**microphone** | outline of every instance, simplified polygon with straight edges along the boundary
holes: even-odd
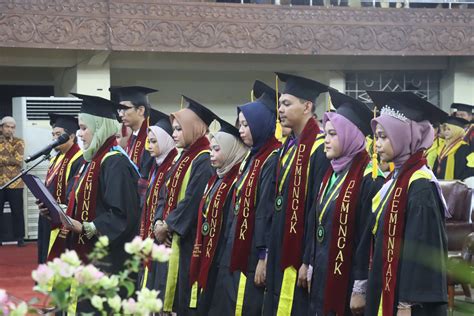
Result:
[[[65,133],[61,135],[57,138],[57,139],[48,145],[44,148],[32,155],[27,157],[25,161],[25,163],[27,163],[31,161],[36,159],[41,156],[47,154],[54,148],[65,143],[69,140],[69,135]]]

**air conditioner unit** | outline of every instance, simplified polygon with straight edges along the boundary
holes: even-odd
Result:
[[[40,150],[52,141],[51,130],[48,113],[53,112],[58,114],[73,115],[77,115],[83,102],[79,99],[74,98],[44,97],[17,97],[13,98],[12,107],[13,116],[17,122],[16,135],[25,141],[25,150],[24,157],[31,155]],[[25,188],[24,193],[25,234],[25,239],[37,239],[38,233],[38,227],[37,227],[39,211],[36,205],[34,196]],[[44,180],[49,166],[49,162],[43,162],[31,171],[30,173]],[[26,168],[35,163],[34,161],[24,166]]]

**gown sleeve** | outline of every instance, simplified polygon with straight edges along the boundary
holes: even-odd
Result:
[[[315,206],[318,196],[322,180],[328,168],[330,163],[324,152],[324,146],[320,145],[311,158],[311,167],[308,179],[308,192],[306,204],[305,225],[303,259],[303,264],[310,264],[313,251],[315,233],[316,219],[316,208]]]
[[[182,236],[186,235],[193,225],[195,225],[199,206],[203,193],[208,182],[213,173],[213,170],[210,164],[209,154],[205,153],[200,155],[193,161],[189,182],[186,188],[185,196],[177,205],[175,209],[170,212],[165,221],[171,231],[175,232],[179,235]]]
[[[144,150],[142,156],[139,170],[142,178],[148,178],[148,176],[153,165],[154,161],[154,159],[147,150]]]
[[[100,187],[102,204],[98,204],[103,210],[96,209],[97,216],[93,222],[99,233],[108,237],[111,247],[115,244],[122,242],[131,235],[137,233],[140,219],[139,199],[137,185],[138,177],[137,173],[127,158],[120,154],[108,157],[102,164],[100,173]]]
[[[418,303],[443,303],[447,301],[446,263],[447,259],[447,239],[444,224],[444,214],[437,190],[434,184],[425,179],[414,180],[410,187],[405,219],[405,229],[402,254],[398,275],[399,297],[399,302]]]
[[[384,177],[378,177],[374,180],[372,179],[372,175],[368,174],[363,179],[362,186],[359,193],[360,195],[359,204],[357,208],[356,231],[356,238],[355,243],[356,247],[354,251],[353,270],[353,276],[355,280],[368,280],[370,249],[372,234],[372,228],[371,224],[372,214],[372,199],[382,186],[384,182]]]
[[[464,180],[470,177],[474,176],[474,167],[469,165],[468,162],[467,157],[472,153],[470,145],[466,144],[459,148],[455,154],[455,179],[462,180]]]
[[[275,172],[277,156],[275,152],[269,157],[264,166],[261,173],[261,177],[259,181],[259,185],[258,200],[256,206],[255,229],[255,246],[259,249],[267,248],[270,235],[270,230],[273,212],[274,212],[275,190]]]

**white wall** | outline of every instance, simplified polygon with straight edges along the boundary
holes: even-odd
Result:
[[[234,122],[236,115],[236,106],[250,102],[250,95],[253,83],[255,79],[259,79],[274,87],[274,79],[272,72],[240,72],[218,71],[165,71],[151,70],[147,71],[122,69],[118,70],[111,70],[111,85],[117,86],[136,85],[141,85],[151,87],[161,91],[150,95],[150,99],[152,103],[153,107],[167,113],[179,110],[181,98],[181,93],[207,106],[217,114],[230,122]]]

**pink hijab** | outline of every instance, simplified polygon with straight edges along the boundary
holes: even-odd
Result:
[[[394,157],[393,161],[396,168],[401,167],[409,158],[412,155],[420,150],[425,150],[431,147],[434,140],[434,131],[428,120],[418,122],[407,119],[405,121],[386,114],[382,114],[371,121],[371,126],[374,133],[375,131],[377,123],[381,125],[390,141],[393,147]]]
[[[366,140],[363,134],[356,125],[351,122],[350,120],[339,114],[334,112],[325,112],[323,119],[323,124],[325,125],[327,121],[331,121],[337,133],[342,152],[340,157],[331,160],[331,164],[335,172],[339,172],[346,169],[356,155],[365,149]]]

